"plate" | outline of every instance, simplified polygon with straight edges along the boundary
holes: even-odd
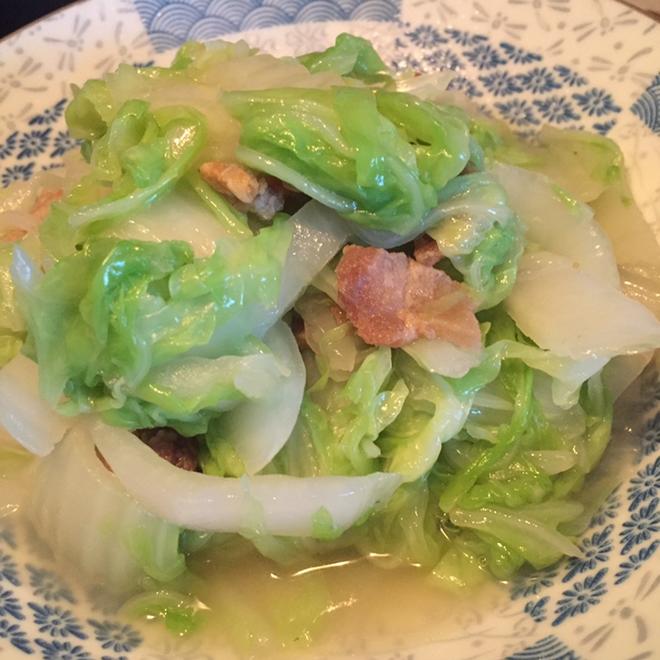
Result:
[[[52,15],[0,42],[0,180],[3,186],[30,178],[37,170],[56,166],[64,155],[77,146],[66,130],[62,119],[71,84],[101,75],[123,61],[142,65],[169,60],[168,51],[188,39],[245,38],[250,44],[280,55],[325,48],[342,30],[368,36],[391,65],[429,71],[443,66],[457,72],[452,84],[489,112],[506,120],[518,132],[531,134],[543,123],[568,128],[582,128],[611,136],[622,147],[629,166],[634,193],[649,223],[660,234],[660,25],[624,5],[604,0],[500,0],[486,3],[455,0],[119,0],[88,0]],[[585,556],[508,585],[506,598],[487,612],[478,608],[461,610],[443,638],[419,647],[393,637],[386,652],[370,652],[368,640],[348,637],[336,654],[389,658],[570,659],[600,657],[634,660],[651,659],[660,647],[660,630],[655,623],[660,601],[660,386],[656,371],[649,371],[631,401],[620,432],[636,449],[635,460],[622,484],[598,511],[580,544]],[[154,638],[106,612],[95,597],[57,578],[46,555],[8,516],[0,520],[0,649],[6,657],[40,656],[49,660],[150,660],[169,658],[193,660],[222,657],[196,639]]]

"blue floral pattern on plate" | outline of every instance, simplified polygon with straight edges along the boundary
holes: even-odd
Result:
[[[649,499],[656,500],[660,489],[660,456],[653,463],[649,463],[630,480],[628,489],[629,509],[632,512]]]
[[[142,637],[132,626],[112,621],[104,621],[100,622],[90,618],[88,622],[94,629],[94,633],[96,638],[100,643],[103,649],[110,650],[116,653],[130,651],[140,645],[142,641]]]
[[[51,640],[37,639],[36,643],[41,649],[42,657],[46,660],[93,660],[92,655],[80,645],[66,641],[62,642],[56,639]]]
[[[8,187],[11,183],[29,180],[34,174],[35,162],[29,162],[31,163],[20,164],[16,164],[6,168],[2,175],[1,180],[3,187]]]
[[[655,552],[660,545],[660,541],[656,540],[647,547],[643,548],[636,553],[630,554],[625,561],[621,562],[619,569],[615,576],[614,584],[617,585],[623,583],[649,559]]]
[[[18,567],[12,556],[8,554],[0,554],[0,582],[5,581],[9,582],[14,586],[20,586],[21,582],[18,576]]]
[[[604,579],[608,571],[608,568],[602,568],[596,573],[587,577],[583,580],[574,583],[572,587],[562,593],[562,597],[558,600],[555,612],[557,616],[552,623],[553,626],[558,626],[566,619],[580,614],[584,614],[589,608],[599,603],[607,591],[607,586]]]
[[[28,563],[26,567],[30,576],[29,581],[35,595],[41,597],[45,600],[51,602],[65,601],[72,604],[76,604],[76,600],[71,590],[59,580],[59,579],[52,571],[36,567]]]
[[[535,94],[542,94],[553,90],[560,89],[562,85],[557,82],[552,72],[545,67],[536,67],[522,74],[517,77],[520,83],[521,88]]]
[[[654,418],[648,421],[641,437],[640,446],[641,450],[640,457],[641,458],[651,455],[660,450],[660,413],[657,413]],[[657,403],[658,401],[654,393],[653,401]]]
[[[647,504],[632,512],[628,520],[623,523],[620,535],[622,546],[621,553],[624,555],[630,552],[634,546],[639,545],[647,541],[660,532],[660,511],[658,511],[659,498],[655,498]]]
[[[588,80],[565,65],[545,65],[543,54],[523,49],[505,41],[493,42],[486,34],[474,34],[464,30],[446,29],[441,32],[435,29],[433,38],[426,32],[427,39],[419,39],[420,27],[413,31],[408,30],[395,43],[397,55],[392,63],[396,68],[415,67],[426,70],[435,68],[430,54],[441,42],[445,51],[452,51],[455,55],[449,68],[457,71],[457,76],[450,84],[450,89],[461,91],[471,98],[477,99],[520,132],[526,133],[545,123],[555,124],[565,128],[584,128],[605,134],[613,128],[622,108],[607,91],[596,87],[588,87]]]
[[[57,606],[51,606],[47,604],[40,605],[30,601],[29,606],[33,611],[33,616],[34,622],[41,634],[45,634],[55,637],[65,637],[72,636],[82,640],[89,636],[84,633],[80,623],[70,610],[65,610]]]
[[[524,612],[530,616],[532,620],[538,623],[545,621],[547,617],[547,606],[550,600],[549,596],[545,596],[535,601],[530,601],[525,604]]]
[[[594,515],[590,523],[590,528],[593,528],[599,525],[603,525],[616,518],[621,504],[618,493],[620,488],[618,486],[607,498],[605,501]]]
[[[23,620],[25,619],[19,599],[15,597],[14,592],[10,590],[0,590],[0,617],[10,616],[18,620]]]
[[[582,556],[568,558],[566,565],[566,571],[561,582],[568,582],[580,573],[583,573],[593,569],[600,563],[607,562],[613,547],[611,536],[613,525],[609,525],[601,530],[593,533],[591,537],[587,537],[580,545]]]
[[[0,639],[6,639],[17,649],[26,654],[31,654],[33,651],[26,633],[22,630],[18,624],[14,623],[7,619],[0,619]]]
[[[17,151],[17,157],[19,160],[27,158],[33,158],[45,152],[50,140],[51,127],[45,129],[34,129],[22,134],[18,140]]]

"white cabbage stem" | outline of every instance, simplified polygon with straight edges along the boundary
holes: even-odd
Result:
[[[303,396],[306,376],[304,364],[294,337],[288,326],[284,322],[279,322],[264,336],[264,341],[271,349],[278,362],[286,371],[288,375],[284,378],[262,398],[247,401],[223,416],[223,437],[233,445],[242,460],[248,474],[254,474],[267,465],[287,441],[296,423]]]
[[[75,568],[78,574],[88,583],[101,585],[110,592],[123,593],[135,590],[144,571],[137,557],[148,543],[156,549],[152,561],[152,569],[158,567],[158,549],[173,543],[175,554],[178,540],[179,529],[146,512],[125,490],[121,484],[101,462],[96,454],[89,422],[81,422],[71,429],[52,453],[38,464],[36,477],[27,506],[27,513],[38,535],[51,549],[57,561]],[[161,571],[152,570],[153,577],[164,580],[173,578],[186,568],[182,555],[178,562],[166,564]]]
[[[350,232],[348,225],[338,214],[315,201],[310,201],[290,218],[293,225],[293,235],[283,274],[278,310],[280,316],[290,309],[304,290],[343,246],[349,238]]]
[[[419,365],[431,372],[443,376],[454,378],[459,378],[463,376],[472,368],[479,364],[483,356],[483,352],[481,348],[475,350],[459,348],[447,341],[439,339],[419,339],[403,347],[403,348]]]
[[[245,308],[229,322],[217,328],[207,346],[196,348],[190,353],[207,357],[215,357],[234,343],[236,328],[251,324],[254,336],[263,336],[269,328],[291,308],[305,289],[342,247],[350,235],[347,224],[338,214],[315,201],[310,201],[288,220],[292,226],[292,237],[282,273],[278,303],[275,307],[267,308],[255,305]]]
[[[396,91],[412,94],[423,100],[425,100],[437,102],[442,96],[451,82],[456,76],[455,71],[445,69],[438,71],[419,75],[409,72],[396,78]]]
[[[126,430],[97,423],[93,429],[96,445],[124,487],[149,511],[160,518],[189,529],[217,532],[252,533],[305,537],[313,536],[319,524],[326,530],[329,524],[337,532],[349,528],[373,509],[387,501],[401,482],[401,476],[391,473],[375,473],[361,477],[330,476],[301,478],[282,475],[266,475],[238,478],[223,478],[182,470],[170,464]]]
[[[521,260],[517,281],[505,304],[508,312],[521,330],[539,346],[558,355],[580,360],[593,357],[604,358],[647,351],[660,346],[660,324],[647,308],[626,296],[616,287],[584,270],[576,269],[571,259],[547,252],[526,253]]]
[[[0,370],[0,423],[21,445],[34,454],[41,456],[47,455],[61,439],[73,421],[58,414],[40,397],[39,388],[38,367],[36,363],[19,353]]]
[[[602,283],[619,288],[619,276],[613,249],[609,239],[594,218],[593,210],[589,206],[571,198],[558,186],[542,174],[498,163],[492,170],[493,175],[506,191],[510,204],[525,226],[527,243],[535,245],[540,249],[570,259],[573,269],[591,274]]]

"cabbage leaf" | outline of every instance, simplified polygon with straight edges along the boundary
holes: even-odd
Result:
[[[287,222],[279,222],[250,239],[224,240],[212,256],[196,260],[188,243],[172,241],[156,243],[102,238],[85,245],[83,249],[63,259],[47,272],[35,288],[22,293],[30,335],[33,340],[40,369],[40,384],[43,397],[68,415],[91,410],[103,412],[110,421],[131,427],[156,426],[178,421],[191,425],[188,432],[204,430],[211,414],[264,391],[258,387],[259,375],[269,363],[266,373],[276,374],[279,369],[258,342],[249,340],[257,314],[253,311],[277,308],[281,272],[292,233]],[[192,354],[197,347],[205,347],[220,324],[233,328],[224,350],[203,357]]]
[[[261,92],[228,92],[223,95],[223,102],[241,125],[240,146],[235,154],[247,165],[279,178],[361,226],[387,230],[400,234],[421,230],[424,215],[437,204],[437,192],[463,169],[469,157],[469,138],[466,124],[457,113],[402,93],[343,87],[330,90],[273,89]],[[281,132],[281,125],[287,126],[287,131]]]
[[[0,368],[8,362],[17,354],[23,343],[25,332],[24,323],[17,305],[14,281],[11,274],[12,254],[13,245],[0,245]]]
[[[312,73],[331,71],[343,76],[357,79],[367,83],[387,82],[391,80],[390,71],[368,40],[346,33],[338,35],[333,46],[321,52],[312,52],[301,56],[297,59]]]
[[[68,123],[74,135],[88,138],[84,150],[92,166],[91,172],[59,202],[54,204],[48,217],[40,229],[40,238],[45,247],[57,258],[71,254],[77,245],[111,221],[141,211],[171,191],[187,172],[204,145],[206,137],[206,124],[203,116],[193,109],[183,106],[172,106],[151,110],[147,101],[135,99],[123,103],[110,123],[103,123],[104,128],[74,130],[73,118]],[[82,95],[75,98],[71,106],[75,111],[77,100],[86,98]]]
[[[472,402],[471,393],[458,393],[441,377],[430,373],[419,367],[415,361],[404,353],[400,352],[396,355],[395,370],[410,392],[399,415],[392,425],[388,427],[379,442],[387,459],[387,470],[403,475],[405,481],[413,481],[425,475],[433,466],[440,454],[443,444],[456,435],[465,424]]]
[[[379,469],[381,450],[376,441],[383,430],[393,422],[399,414],[408,394],[408,389],[400,378],[390,385],[389,381],[392,371],[391,352],[389,348],[380,347],[368,355],[345,383],[326,381],[322,388],[313,388],[305,394],[298,424],[292,436],[274,461],[275,470],[299,476],[316,476],[325,474],[356,475],[367,474]]]
[[[465,283],[473,293],[480,308],[494,307],[509,294],[516,280],[518,262],[523,250],[523,234],[522,227],[510,206],[504,190],[489,173],[473,173],[457,177],[444,188],[440,196],[440,204],[431,212],[435,223],[426,231],[437,243],[442,254],[449,258],[453,267],[461,273]]]

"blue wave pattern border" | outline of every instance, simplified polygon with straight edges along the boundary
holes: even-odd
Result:
[[[354,20],[393,21],[399,18],[401,0],[265,0],[133,0],[147,32],[155,48],[160,51],[175,47],[187,40],[204,40],[242,31],[298,23]]]
[[[579,656],[554,635],[550,635],[542,639],[530,646],[506,658],[505,660],[580,660]]]
[[[660,135],[660,73],[658,73],[644,92],[631,106],[631,111],[645,123],[654,134]]]

